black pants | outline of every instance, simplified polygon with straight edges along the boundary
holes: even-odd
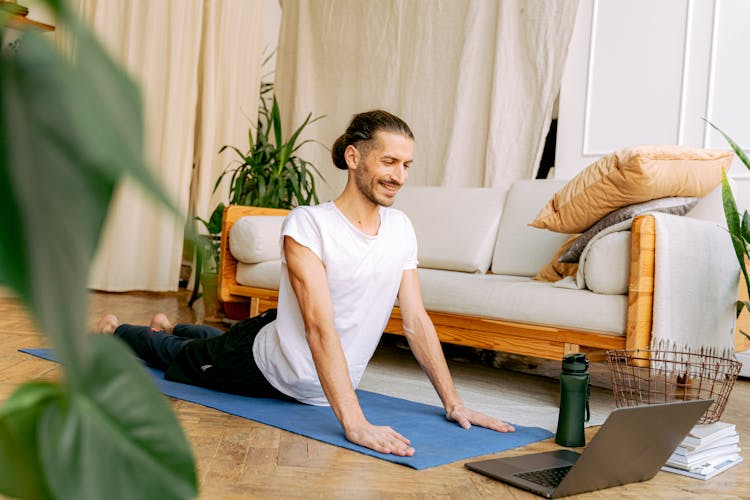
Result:
[[[120,325],[113,334],[126,342],[135,353],[149,365],[164,370],[166,379],[187,384],[210,388],[219,391],[255,397],[270,397],[292,400],[275,388],[265,378],[255,362],[252,350],[254,340],[261,328],[276,319],[276,309],[271,309],[255,317],[238,322],[225,333],[218,329],[202,325],[176,325],[173,336],[162,331],[155,331],[148,326]]]

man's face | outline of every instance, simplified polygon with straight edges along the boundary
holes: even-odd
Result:
[[[363,195],[374,204],[388,207],[392,205],[395,200],[395,195],[408,178],[408,170],[413,160],[413,140],[401,134],[384,131],[380,131],[375,134],[373,141],[365,156],[360,156],[357,168],[354,173],[356,186]]]

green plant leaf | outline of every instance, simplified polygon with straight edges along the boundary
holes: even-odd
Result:
[[[34,381],[23,385],[16,389],[0,410],[0,482],[0,494],[18,498],[52,498],[45,479],[38,452],[38,428],[39,416],[47,400],[63,398],[63,387],[59,384],[50,382]]]
[[[126,171],[162,199],[168,198],[143,163],[142,120],[137,90],[123,72],[113,64],[85,29],[73,26],[76,37],[74,63],[65,61],[47,39],[38,35],[26,35],[17,52],[0,56],[0,83],[3,89],[3,123],[0,139],[5,145],[0,177],[9,180],[2,190],[14,193],[11,199],[17,208],[7,207],[23,228],[17,237],[5,241],[4,245],[19,247],[3,251],[2,258],[16,259],[0,262],[0,268],[19,270],[10,277],[4,272],[2,278],[18,291],[36,316],[43,331],[49,335],[68,367],[66,374],[72,384],[78,383],[78,367],[89,357],[88,346],[80,340],[86,331],[84,317],[87,301],[88,267],[94,255],[115,185]],[[47,281],[52,275],[65,288],[62,293]],[[17,259],[19,251],[26,255]]]
[[[745,256],[747,253],[747,247],[742,237],[740,218],[734,197],[725,172],[722,172],[722,200],[728,229],[730,233],[731,241],[737,257],[739,265],[746,283],[747,289],[750,290],[750,278],[745,263]]]
[[[711,122],[705,119],[703,120],[707,123],[722,135],[738,157],[747,168],[750,169],[750,160],[740,146],[733,140],[723,131]]]
[[[298,128],[291,136],[288,143],[291,147],[291,151],[292,153],[304,144],[311,141],[303,141],[300,145],[296,147],[294,146],[299,136],[304,128],[313,123],[325,117],[325,114],[312,119],[312,113],[309,113],[306,118],[303,122]]]
[[[300,148],[306,144],[311,143],[321,144],[319,142],[312,139],[308,139],[296,144],[293,144],[294,146],[292,150],[292,154],[296,153]],[[317,118],[321,118],[323,117],[319,117]]]
[[[283,175],[284,169],[287,168],[287,164],[291,155],[291,149],[287,143],[277,150],[276,159],[276,168],[275,175],[279,176]]]
[[[741,234],[743,241],[744,239],[745,244],[750,243],[750,215],[747,210],[743,214],[741,220]]]
[[[224,203],[219,203],[213,212],[208,222],[207,227],[209,234],[216,235],[220,234],[221,232],[223,218],[223,214],[225,207]]]
[[[0,125],[0,209],[17,221],[1,230],[3,250],[0,254],[0,278],[17,291],[30,308],[43,332],[49,335],[65,367],[65,391],[57,397],[38,400],[37,406],[29,406],[20,418],[26,428],[3,426],[3,444],[20,440],[30,446],[29,422],[38,418],[45,435],[37,437],[38,447],[26,447],[32,456],[22,468],[44,478],[54,496],[61,498],[134,498],[133,489],[141,490],[141,476],[146,478],[147,491],[171,490],[183,498],[195,494],[195,475],[192,455],[170,410],[141,369],[123,347],[118,350],[97,349],[85,332],[88,268],[95,252],[115,185],[126,172],[131,175],[159,200],[169,199],[143,162],[143,127],[137,88],[106,54],[89,32],[72,18],[64,3],[59,4],[65,27],[75,39],[70,59],[66,59],[41,35],[25,35],[18,51],[0,51],[0,78],[2,118]],[[119,425],[119,433],[100,432],[100,415],[110,416],[108,431]],[[141,377],[135,383],[127,371],[114,375],[113,370],[141,370]],[[137,421],[131,416],[136,409],[149,417]],[[136,448],[141,462],[127,459]],[[59,493],[75,489],[74,482],[82,484],[73,495]],[[156,470],[168,476],[153,479]],[[38,449],[44,448],[43,459],[38,461]],[[145,435],[152,441],[148,446],[142,443]],[[35,470],[34,462],[41,464],[42,472]],[[123,366],[123,355],[131,364]],[[115,473],[120,481],[110,481]],[[155,417],[154,424],[143,423]]]
[[[85,330],[83,318],[87,301],[86,283],[89,264],[92,258],[116,180],[116,176],[92,168],[88,140],[79,126],[79,119],[74,119],[77,91],[70,92],[77,78],[74,69],[62,62],[53,48],[38,36],[26,36],[18,51],[12,56],[0,55],[3,114],[4,121],[0,141],[7,144],[1,167],[10,183],[3,188],[14,193],[17,206],[11,210],[23,228],[17,237],[4,240],[3,246],[16,246],[27,255],[21,260],[0,262],[0,268],[17,267],[17,277],[25,281],[9,283],[29,305],[44,332],[50,335],[65,360],[86,359],[88,353],[87,346],[81,340]],[[49,286],[48,280],[51,275],[66,289],[62,292],[59,286]],[[72,366],[69,375],[74,382],[78,380],[76,368]]]
[[[176,424],[170,406],[157,390],[150,375],[144,370],[143,366],[120,340],[104,335],[91,335],[89,339],[95,352],[95,362],[87,367],[86,382],[81,391],[67,393],[65,400],[51,399],[40,416],[39,445],[50,488],[58,498],[126,499],[139,498],[191,498],[197,495],[197,481],[191,451],[180,426]]]
[[[275,139],[275,143],[277,147],[281,147],[283,145],[282,134],[282,128],[281,121],[280,112],[277,100],[274,95],[270,121],[273,127],[274,135]]]
[[[239,166],[233,170],[229,190],[229,204],[235,204],[279,208],[291,208],[299,204],[308,204],[313,200],[317,203],[318,198],[315,192],[315,177],[311,175],[308,167],[323,178],[315,167],[293,155],[298,148],[310,141],[308,140],[297,143],[302,132],[309,124],[324,117],[313,118],[311,113],[295,130],[287,142],[283,143],[281,116],[278,102],[275,98],[269,99],[264,95],[273,89],[273,85],[269,83],[261,86],[260,105],[254,141],[252,126],[248,131],[250,149]],[[226,169],[217,180],[216,188],[223,177],[229,173],[231,169]],[[239,154],[239,150],[235,147],[227,145],[220,149],[232,148]]]

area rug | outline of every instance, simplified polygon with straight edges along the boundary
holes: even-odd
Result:
[[[443,408],[361,390],[357,392],[363,410],[369,421],[376,425],[389,425],[409,439],[416,451],[413,457],[402,457],[382,454],[354,444],[346,440],[335,416],[329,407],[318,407],[278,400],[243,397],[165,380],[162,371],[149,368],[159,388],[165,395],[198,404],[371,456],[417,469],[424,469],[478,456],[496,453],[553,437],[553,433],[538,427],[527,427],[514,424],[516,431],[512,433],[500,433],[474,426],[468,430],[464,430],[454,423],[446,421]],[[51,349],[20,349],[25,353],[48,360],[57,361]]]
[[[500,419],[546,429],[554,433],[557,427],[559,409],[560,387],[559,383],[560,361],[533,360],[538,364],[532,369],[527,368],[527,358],[505,356],[502,367],[487,366],[475,358],[458,358],[448,345],[446,351],[449,367],[460,396],[466,406]],[[380,344],[358,387],[365,390],[431,405],[441,405],[440,399],[410,351],[387,344]],[[591,419],[584,425],[588,427],[601,425],[616,406],[611,389],[605,387],[610,378],[606,363],[591,363],[590,370],[592,381],[590,400]]]

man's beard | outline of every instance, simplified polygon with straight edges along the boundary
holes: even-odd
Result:
[[[357,187],[362,194],[364,196],[375,205],[390,207],[396,198],[378,197],[373,189],[372,184],[368,181],[372,179],[368,174],[367,168],[363,161],[360,161],[355,176],[355,183]],[[398,186],[398,184],[391,182],[385,182],[388,184]],[[381,181],[375,181],[379,183]]]

